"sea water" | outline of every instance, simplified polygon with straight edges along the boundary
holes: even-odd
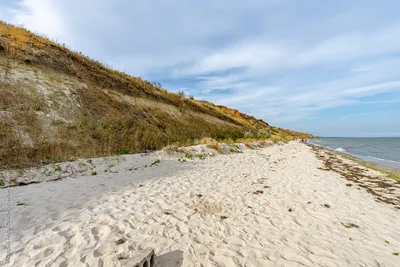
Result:
[[[309,143],[313,144],[356,157],[362,160],[373,162],[395,168],[400,168],[400,138],[344,138],[324,137],[326,138],[310,139]]]

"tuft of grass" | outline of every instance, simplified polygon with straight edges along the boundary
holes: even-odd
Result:
[[[197,155],[196,153],[196,157],[200,159],[200,160],[204,160],[206,158],[206,154],[202,153],[198,153]]]
[[[394,256],[399,256],[399,253],[393,253]]]
[[[232,153],[241,153],[243,152],[239,149],[235,147],[232,147],[228,150]]]
[[[55,172],[61,172],[62,168],[61,170],[61,166],[57,165],[56,167],[55,165]]]
[[[0,179],[0,187],[6,186],[5,185],[5,183],[3,179]]]
[[[188,152],[186,152],[184,156],[189,159],[192,159],[193,156],[192,153]]]
[[[96,170],[95,172],[94,170],[91,174],[92,176],[96,176],[97,174]]]
[[[129,154],[129,150],[127,149],[121,149],[119,153],[120,155],[124,155]]]
[[[157,160],[156,160],[152,163],[150,165],[151,167],[161,162],[158,158]]]
[[[184,91],[182,90],[181,90],[177,92],[177,95],[183,98],[187,97],[186,96]]]
[[[220,153],[222,152],[221,146],[217,143],[216,144],[212,144],[208,145],[208,147],[217,151]]]
[[[162,149],[168,153],[166,154],[172,154],[178,152],[178,146],[176,145],[169,145],[164,148]]]
[[[26,205],[25,202],[21,202],[19,200],[16,205],[19,206],[25,206]]]
[[[247,131],[245,132],[243,137],[247,139],[254,139],[252,138],[261,139],[266,139],[271,138],[271,133],[270,128],[262,128],[264,129],[260,129],[257,131]]]
[[[386,172],[387,176],[387,178],[395,180],[400,181],[400,177],[399,176],[395,174],[390,172]]]
[[[245,146],[250,149],[255,149],[253,145],[249,143],[245,143]]]

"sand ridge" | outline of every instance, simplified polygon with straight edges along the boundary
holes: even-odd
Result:
[[[93,176],[90,170],[82,176],[71,177],[57,181],[12,188],[11,255],[10,266],[120,266],[124,259],[131,257],[136,251],[152,247],[163,263],[158,266],[365,266],[399,266],[400,258],[394,254],[400,252],[400,212],[391,205],[374,201],[374,196],[362,189],[346,186],[348,182],[337,172],[324,170],[324,163],[318,159],[310,147],[295,141],[283,146],[275,146],[254,150],[241,148],[242,153],[233,153],[200,159],[194,158],[180,163],[176,156],[160,152],[144,155],[128,155],[111,167],[96,165],[97,175]],[[5,259],[4,249],[0,249],[0,261]],[[18,200],[25,205],[14,206]]]

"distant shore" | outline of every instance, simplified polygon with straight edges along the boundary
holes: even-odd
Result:
[[[154,249],[157,256],[157,267],[214,266],[374,266],[397,267],[400,259],[400,224],[400,184],[378,171],[367,168],[332,151],[292,141],[287,144],[219,144],[212,147],[205,145],[183,148],[176,151],[164,151],[66,162],[33,169],[18,181],[37,181],[38,183],[1,189],[0,193],[11,190],[10,260],[10,266],[124,266],[124,261],[133,257],[140,251],[149,248]],[[0,243],[0,266],[4,263],[6,255],[5,244]],[[4,240],[6,227],[0,229],[0,240]]]

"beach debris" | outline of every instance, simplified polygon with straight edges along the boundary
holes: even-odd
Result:
[[[258,195],[258,194],[262,194],[265,192],[262,190],[257,190],[254,192],[252,193]]]
[[[156,160],[152,163],[150,164],[150,168],[151,167],[161,162],[160,161],[158,158],[157,160]]]
[[[198,197],[202,197],[204,195],[200,194],[195,195]]]
[[[19,200],[16,205],[19,206],[25,206],[26,205],[25,202],[21,202]]]
[[[351,187],[352,185],[353,184],[350,183],[346,184],[346,186]]]
[[[97,172],[95,171],[90,174],[93,176],[97,175]]]
[[[19,186],[24,186],[32,184],[37,184],[41,182],[39,181],[38,181],[22,182],[24,181],[20,182],[14,185],[10,185],[10,187]]]
[[[399,253],[393,253],[394,256],[399,256]]]
[[[48,180],[45,182],[53,182],[61,180],[67,177],[67,176],[63,177],[60,177]]]
[[[265,185],[264,188],[270,188],[270,186]]]
[[[126,255],[120,257],[121,259],[121,266],[131,267],[144,267],[142,266],[149,267],[155,267],[156,261],[156,256],[154,252],[154,249],[150,248],[147,248],[147,249],[137,252],[132,258],[128,259],[124,259]]]
[[[219,217],[223,220],[229,218],[227,216],[223,215]]]
[[[324,204],[323,206],[326,208],[331,208],[329,204]]]
[[[172,210],[164,210],[164,212],[163,213],[167,215],[169,215],[173,214]]]
[[[385,239],[385,243],[390,244],[390,242],[386,240]]]
[[[349,240],[352,241],[354,240],[350,237]]]
[[[344,227],[349,228],[359,228],[359,226],[353,223],[341,223]]]
[[[310,201],[306,204],[312,204],[312,202]]]
[[[123,238],[121,238],[119,239],[115,242],[118,246],[119,245],[124,244],[126,241],[127,240]]]
[[[141,185],[140,183],[139,187],[143,187],[142,183]]]
[[[291,208],[288,209],[289,212],[293,212],[294,210]]]

